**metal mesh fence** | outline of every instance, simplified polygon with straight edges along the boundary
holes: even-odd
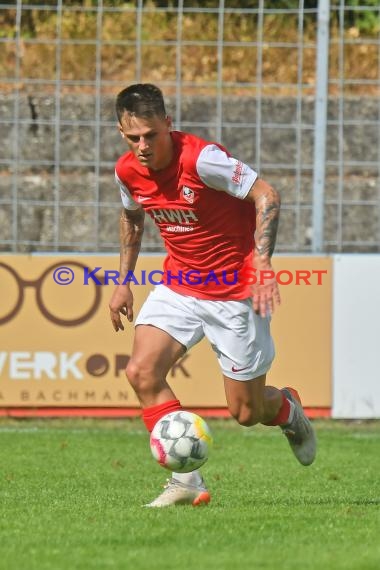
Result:
[[[118,134],[113,106],[116,93],[128,84],[143,81],[154,82],[163,89],[175,127],[223,143],[233,155],[248,163],[281,192],[283,205],[277,248],[281,252],[380,252],[380,7],[374,2],[307,2],[302,0],[275,3],[258,0],[237,8],[235,0],[146,2],[45,1],[34,4],[19,1],[0,4],[0,246],[2,251],[118,251],[119,194],[112,175],[116,158],[126,150]],[[148,221],[143,244],[144,251],[161,251],[162,244],[153,225]]]

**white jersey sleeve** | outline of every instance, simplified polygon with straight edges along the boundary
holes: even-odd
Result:
[[[129,191],[125,185],[119,178],[115,170],[115,179],[120,189],[121,200],[125,209],[128,210],[135,210],[141,208],[141,205],[136,202],[132,197]]]
[[[198,157],[196,167],[198,175],[204,184],[214,189],[224,191],[231,195],[241,199],[245,198],[253,184],[259,175],[247,165],[235,158],[228,156],[224,151],[214,144],[210,144],[203,148]]]

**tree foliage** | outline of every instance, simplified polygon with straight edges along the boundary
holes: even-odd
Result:
[[[346,0],[344,6],[344,27],[348,29],[354,27],[361,33],[372,34],[378,33],[380,28],[379,11],[379,0]],[[300,6],[300,0],[264,0],[264,10],[298,10]],[[209,8],[218,9],[220,0],[184,0],[184,8]],[[143,5],[160,8],[178,8],[179,0],[144,0]],[[98,8],[98,0],[65,0],[64,7]],[[104,0],[103,4],[104,8],[111,7],[137,7],[137,0],[128,2],[124,0]],[[306,11],[305,21],[316,17],[308,12],[310,10],[317,11],[318,0],[304,0],[303,6]],[[54,0],[24,0],[23,5],[28,6],[55,6]],[[242,8],[242,0],[225,0],[225,8],[238,10]],[[244,0],[244,9],[259,9],[259,0]],[[332,6],[332,19],[339,19],[339,2]],[[38,17],[37,13],[26,17],[30,23],[30,32],[35,25],[34,19]],[[282,15],[286,19],[286,12]],[[4,14],[3,18],[7,18],[7,14]]]

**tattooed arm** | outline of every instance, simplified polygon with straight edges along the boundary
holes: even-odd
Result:
[[[143,210],[140,208],[136,210],[123,210],[119,222],[120,246],[120,274],[119,283],[114,292],[109,305],[111,321],[116,332],[124,329],[121,319],[121,314],[127,317],[130,322],[133,320],[133,295],[130,286],[130,282],[122,284],[129,271],[134,271],[141,246],[142,237],[144,229],[144,219],[145,215]]]
[[[133,271],[140,251],[144,227],[144,220],[145,214],[142,208],[135,210],[129,210],[123,209],[120,218],[119,224],[120,246],[120,281],[121,283],[129,271]]]
[[[271,259],[274,249],[276,240],[280,209],[280,197],[278,193],[262,179],[257,179],[245,199],[255,204],[256,212],[255,246],[253,258],[253,265],[256,270],[257,281],[252,287],[252,293],[254,310],[259,314],[264,317],[268,311],[272,313],[276,304],[280,305],[280,296],[278,286],[271,263]]]

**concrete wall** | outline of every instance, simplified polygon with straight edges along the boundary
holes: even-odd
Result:
[[[18,226],[17,239],[52,243],[56,229],[59,224],[58,242],[67,244],[59,250],[89,251],[94,248],[100,251],[116,251],[118,238],[115,218],[119,197],[113,178],[113,163],[125,149],[115,127],[113,98],[105,97],[101,101],[97,118],[95,97],[80,95],[61,96],[58,122],[55,97],[37,93],[32,97],[21,96],[18,109],[19,123],[14,126],[15,100],[10,96],[0,95],[0,170],[0,225],[0,240],[15,239],[11,198],[17,194]],[[300,122],[297,113],[297,100],[290,98],[262,99],[261,110],[262,124],[273,125],[262,128],[259,154],[256,149],[256,100],[241,98],[224,98],[223,103],[223,121],[222,142],[236,156],[255,167],[258,155],[260,162],[260,174],[282,192],[283,207],[277,246],[283,251],[310,251],[311,230],[314,101],[311,97],[302,100]],[[379,207],[372,207],[378,198],[378,169],[367,163],[377,163],[380,143],[378,126],[379,116],[378,100],[374,98],[344,99],[341,107],[338,99],[331,99],[328,107],[326,200],[325,213],[325,238],[332,244],[326,246],[326,251],[334,251],[339,222],[343,220],[343,241],[375,241],[373,246],[346,246],[342,251],[378,251],[379,219]],[[182,128],[215,140],[216,102],[210,97],[181,100]],[[148,223],[143,245],[148,249],[160,248],[160,240],[152,224]],[[17,251],[52,250],[55,246],[24,245],[18,245]],[[341,113],[346,121],[354,119],[357,123],[338,127]],[[175,117],[175,102],[168,99],[168,111]],[[339,188],[339,161],[345,173]],[[101,201],[100,209],[82,202]],[[61,204],[58,216],[54,204],[57,197]],[[56,143],[56,125],[59,129],[59,147]],[[10,250],[11,246],[4,245],[1,249]],[[30,204],[29,200],[37,200],[38,204]],[[297,164],[303,167],[297,174]]]

